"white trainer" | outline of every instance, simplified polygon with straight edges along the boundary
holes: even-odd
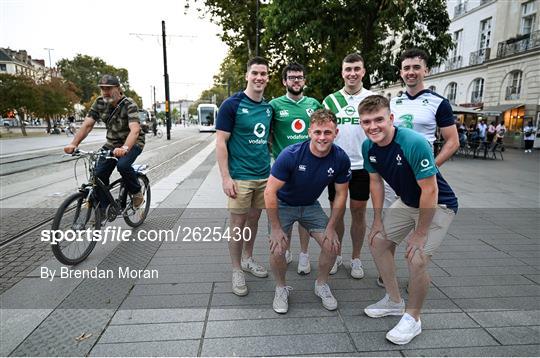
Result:
[[[373,318],[377,318],[392,315],[403,315],[405,310],[405,303],[403,299],[398,303],[393,302],[390,298],[388,294],[386,294],[383,299],[365,308],[364,311],[366,315]]]
[[[333,311],[331,310],[336,310],[338,305],[337,301],[332,294],[332,293],[328,284],[326,283],[322,285],[318,285],[316,280],[315,282],[315,286],[314,291],[315,295],[316,295],[321,298],[323,306],[324,307],[328,310]]]
[[[242,270],[250,273],[257,277],[263,278],[268,276],[268,272],[265,267],[256,262],[252,257],[250,257],[246,259],[242,258],[241,263]]]
[[[299,260],[298,264],[297,273],[301,275],[306,275],[310,273],[311,269],[309,258],[309,254],[307,253],[300,252],[299,256]]]
[[[421,333],[421,320],[416,321],[412,316],[407,313],[405,313],[397,325],[391,330],[386,334],[386,339],[395,344],[402,345],[409,343],[412,339]]]
[[[286,250],[285,255],[286,263],[289,264],[291,263],[293,259],[292,256],[291,252],[288,250]]]
[[[276,313],[278,313],[282,314],[287,313],[288,309],[288,297],[292,289],[293,288],[289,286],[286,286],[282,287],[276,287],[274,300],[273,301],[273,308]]]
[[[364,271],[361,260],[358,258],[356,258],[351,261],[351,276],[356,279],[360,279],[364,277]]]
[[[232,275],[232,289],[233,293],[239,296],[245,296],[248,294],[248,290],[245,281],[245,279],[243,271],[239,270],[233,270]]]
[[[337,273],[339,266],[341,266],[343,263],[342,256],[337,256],[333,266],[332,267],[329,273],[331,275],[335,275],[333,274]]]

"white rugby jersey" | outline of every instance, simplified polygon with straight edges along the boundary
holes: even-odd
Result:
[[[359,104],[365,97],[376,94],[369,90],[362,88],[358,94],[354,95],[349,95],[342,89],[329,95],[324,99],[323,104],[325,108],[330,110],[336,115],[339,131],[334,143],[345,150],[351,161],[351,169],[355,170],[362,169],[364,161],[362,156],[361,149],[362,144],[366,137],[364,132],[360,125],[359,119],[358,108]]]
[[[395,97],[391,99],[390,104],[391,110],[394,115],[394,122],[396,126],[404,127],[412,129],[419,133],[423,134],[432,145],[436,138],[436,130],[437,126],[441,128],[447,127],[455,124],[454,116],[451,105],[447,99],[428,89],[420,91],[416,96],[410,96],[406,91],[399,97]]]

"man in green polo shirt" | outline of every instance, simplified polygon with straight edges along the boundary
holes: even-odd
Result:
[[[282,70],[282,82],[286,89],[286,94],[269,102],[275,112],[272,121],[272,131],[271,135],[272,151],[273,158],[276,159],[284,148],[290,145],[308,140],[308,129],[312,113],[317,110],[322,108],[322,104],[314,98],[302,95],[305,85],[305,70],[303,66],[297,63],[290,63]],[[300,224],[298,228],[300,239],[301,251],[299,255],[298,267],[297,270],[298,274],[309,274],[311,268],[308,254],[309,234]],[[288,247],[285,255],[287,263],[292,262],[292,255]],[[290,239],[291,233],[287,233]]]

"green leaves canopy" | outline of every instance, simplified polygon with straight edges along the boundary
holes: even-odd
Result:
[[[280,96],[283,92],[279,72],[288,62],[295,61],[306,66],[308,74],[308,94],[321,99],[330,93],[342,87],[341,70],[341,61],[349,53],[357,51],[364,57],[366,68],[364,87],[369,88],[375,84],[388,84],[398,80],[398,56],[401,51],[412,46],[425,49],[431,56],[430,66],[443,61],[452,45],[451,36],[446,33],[450,22],[444,0],[274,0],[260,4],[261,55],[271,60],[272,79],[265,96],[269,97]],[[243,81],[244,66],[248,59],[253,56],[256,33],[256,0],[245,1],[205,0],[204,7],[198,10],[210,16],[212,20],[223,28],[222,39],[230,48],[229,56],[224,63],[228,62],[228,66],[222,67],[217,79],[220,83],[233,76],[230,70],[234,69],[234,77]]]

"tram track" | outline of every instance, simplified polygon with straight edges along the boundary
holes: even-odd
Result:
[[[49,223],[54,219],[54,215],[50,215],[43,219],[38,221],[34,224],[32,224],[23,229],[0,241],[0,248],[5,248],[11,244],[16,242],[28,234],[44,226]],[[206,144],[210,136],[205,136],[199,141],[164,161],[150,168],[146,173],[155,173],[156,169],[160,168],[181,156],[193,150],[198,146]],[[159,150],[181,141],[183,142],[199,135],[193,135],[191,136],[180,139],[159,147],[153,148],[144,153],[148,153]],[[48,186],[53,183],[48,183],[5,197],[0,199],[1,201]],[[70,175],[68,178],[59,179],[62,181],[71,179],[74,175]],[[58,183],[58,179],[53,182]]]

